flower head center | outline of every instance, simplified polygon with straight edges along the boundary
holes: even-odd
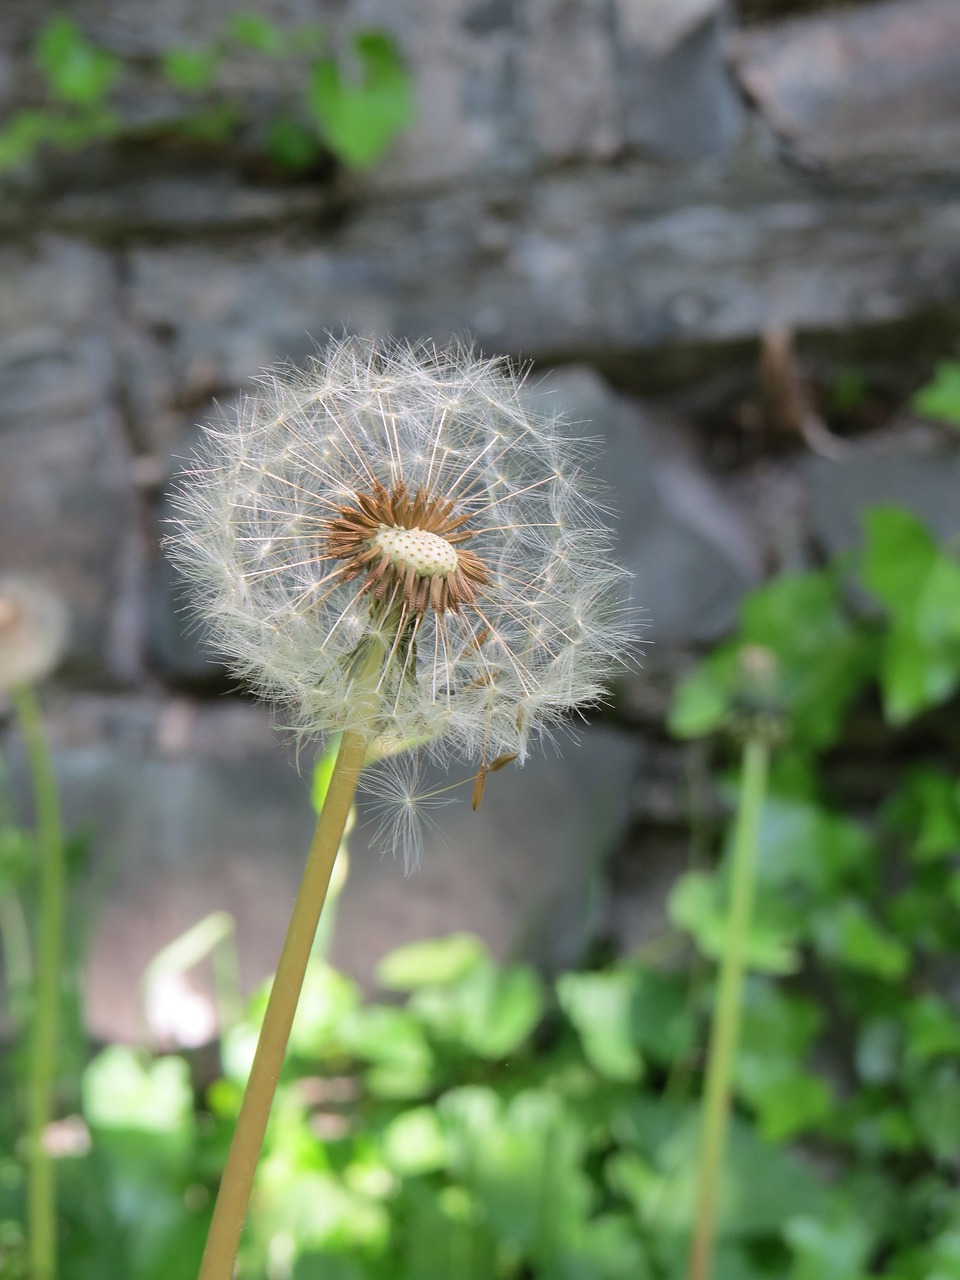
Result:
[[[389,558],[391,565],[403,575],[412,568],[417,577],[428,579],[435,576],[445,579],[457,571],[459,562],[456,549],[442,536],[418,527],[408,529],[395,527],[381,526],[370,542],[373,548]]]
[[[356,492],[354,502],[344,504],[326,524],[325,558],[343,561],[338,577],[347,582],[363,575],[365,580],[362,591],[371,593],[375,601],[399,606],[407,617],[432,611],[439,614],[475,603],[477,590],[491,581],[481,558],[461,545],[475,536],[466,527],[468,516],[457,513],[455,499],[433,495],[422,489],[411,494],[402,483],[390,491],[375,481],[369,492]]]

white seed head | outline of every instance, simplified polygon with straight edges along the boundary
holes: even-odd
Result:
[[[262,374],[256,393],[243,397],[236,418],[207,430],[198,458],[178,485],[176,530],[167,542],[172,557],[196,588],[198,607],[214,640],[258,691],[289,708],[303,732],[320,736],[349,727],[392,750],[424,744],[437,755],[461,757],[477,768],[506,753],[523,761],[532,742],[576,706],[597,701],[637,632],[624,605],[626,573],[616,564],[594,485],[581,469],[588,449],[556,415],[531,412],[520,399],[518,381],[504,364],[467,351],[345,338],[332,344],[302,372],[282,368]]]
[[[67,611],[60,597],[41,584],[25,577],[7,575],[0,577],[0,690],[10,690],[16,686],[40,681],[53,671],[61,660],[67,637]]]

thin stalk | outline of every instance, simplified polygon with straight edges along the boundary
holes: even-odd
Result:
[[[353,800],[367,748],[367,738],[349,730],[344,734],[313,839],[269,998],[260,1035],[217,1199],[197,1280],[231,1280],[257,1164],[310,953],[337,853]]]
[[[750,736],[745,745],[733,855],[731,896],[727,944],[721,967],[718,992],[709,1046],[703,1113],[697,1204],[688,1280],[708,1280],[712,1261],[720,1177],[723,1167],[730,1110],[732,1076],[739,1033],[747,946],[753,905],[759,824],[765,795],[769,760],[769,743],[759,736]]]
[[[59,799],[53,763],[45,738],[40,707],[32,687],[23,684],[10,691],[25,744],[33,791],[39,863],[36,980],[36,1001],[28,1059],[27,1102],[28,1145],[27,1154],[27,1209],[28,1261],[30,1280],[54,1280],[56,1273],[56,1193],[53,1161],[44,1146],[44,1135],[54,1113],[55,1072],[57,1057],[65,912],[65,865]]]

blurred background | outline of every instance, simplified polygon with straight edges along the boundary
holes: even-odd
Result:
[[[81,843],[71,890],[82,950],[83,1019],[93,1040],[199,1047],[216,1037],[215,981],[208,959],[181,974],[144,1023],[141,978],[157,952],[216,911],[234,920],[241,989],[248,993],[273,970],[312,827],[309,752],[296,761],[267,709],[244,697],[198,636],[160,548],[169,484],[205,422],[269,363],[302,361],[332,333],[390,334],[442,343],[457,335],[530,367],[530,402],[559,407],[602,442],[597,468],[615,492],[620,545],[646,625],[643,666],[621,678],[610,706],[544,757],[489,778],[482,809],[444,809],[416,874],[366,851],[362,803],[328,945],[331,963],[372,992],[380,960],[400,944],[463,930],[480,935],[497,961],[526,961],[548,977],[592,957],[630,957],[668,931],[667,898],[725,809],[708,748],[670,734],[667,715],[681,679],[734,628],[744,596],[776,575],[817,569],[862,544],[864,509],[892,502],[914,513],[940,542],[960,529],[960,5],[952,0],[263,0],[253,9],[225,0],[3,0],[0,48],[0,566],[55,586],[71,610],[70,648],[43,695],[69,829]],[[882,725],[874,689],[856,733],[827,762],[839,802],[865,812],[882,802],[897,768],[926,741]],[[7,717],[11,805],[27,813],[21,751]]]
[[[799,567],[857,540],[857,509],[881,498],[908,502],[943,532],[955,532],[960,461],[944,433],[924,432],[904,403],[956,343],[960,310],[960,14],[952,0],[873,5],[673,3],[272,3],[244,30],[232,3],[78,3],[66,9],[8,1],[4,8],[0,91],[6,123],[0,288],[0,533],[4,568],[41,574],[64,594],[72,615],[71,643],[51,708],[70,820],[94,822],[87,1008],[93,1030],[108,1037],[134,1034],[137,976],[154,952],[210,909],[236,916],[245,981],[263,978],[273,963],[313,819],[265,710],[237,697],[197,636],[158,548],[169,476],[189,454],[196,427],[268,363],[303,360],[330,330],[433,338],[472,335],[483,350],[533,364],[532,388],[604,438],[600,469],[615,488],[622,545],[649,628],[644,671],[629,678],[608,727],[589,729],[590,746],[496,778],[478,816],[450,813],[450,838],[407,883],[397,866],[357,856],[341,906],[333,957],[367,981],[379,956],[399,941],[467,926],[504,954],[519,947],[552,964],[571,961],[595,930],[629,950],[656,924],[660,893],[687,855],[676,839],[684,750],[663,740],[661,718],[689,653],[729,629],[744,590],[774,570]],[[310,78],[323,40],[357,84],[380,75],[387,85],[373,125],[345,113],[346,158],[335,156],[310,105]],[[827,416],[844,449],[809,434],[807,416]],[[357,53],[357,33],[382,37],[381,64]]]

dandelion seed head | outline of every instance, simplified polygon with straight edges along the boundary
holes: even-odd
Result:
[[[0,578],[0,690],[10,690],[16,686],[40,681],[54,670],[61,659],[67,638],[67,611],[60,597],[38,582],[23,576],[5,575]]]
[[[598,488],[585,470],[590,448],[555,415],[532,411],[521,401],[519,380],[502,361],[482,358],[462,347],[436,348],[349,338],[333,342],[303,370],[269,369],[232,419],[210,427],[176,494],[176,530],[168,541],[171,556],[194,585],[198,609],[214,641],[258,692],[284,705],[303,733],[320,737],[347,728],[394,748],[425,744],[433,753],[479,765],[506,753],[523,762],[532,744],[574,707],[597,701],[636,633],[624,603],[626,573],[616,565]]]

